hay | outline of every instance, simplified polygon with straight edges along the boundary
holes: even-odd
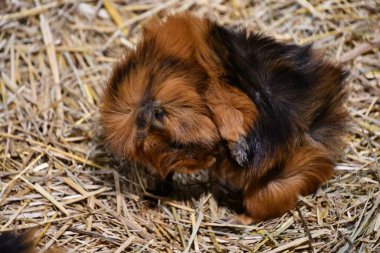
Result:
[[[46,250],[53,245],[66,248],[74,252],[194,252],[264,252],[302,251],[307,252],[380,252],[380,196],[379,192],[380,118],[380,53],[379,49],[380,31],[380,3],[375,1],[302,0],[292,1],[202,0],[137,1],[111,0],[89,2],[79,1],[19,1],[0,2],[0,143],[0,231],[35,228],[40,248]],[[317,48],[321,48],[330,59],[343,62],[351,72],[349,83],[351,92],[348,105],[353,124],[345,154],[337,165],[337,176],[315,194],[300,199],[298,207],[279,218],[251,226],[228,225],[222,221],[231,215],[231,211],[217,207],[214,199],[207,194],[187,202],[164,199],[146,200],[148,177],[140,170],[108,155],[99,139],[98,116],[99,95],[112,64],[122,51],[134,47],[140,32],[140,24],[152,15],[161,14],[165,9],[171,12],[192,10],[204,15],[212,15],[221,23],[236,26],[244,22],[253,31],[260,31],[284,41],[302,44],[314,42]]]

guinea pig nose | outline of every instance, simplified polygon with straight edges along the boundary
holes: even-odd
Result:
[[[150,102],[148,102],[146,103],[140,107],[137,118],[137,127],[140,129],[144,129],[148,127],[154,120],[154,107],[152,103]]]
[[[162,108],[160,107],[159,103],[153,101],[149,101],[149,102],[144,103],[140,108],[138,112],[137,121],[137,125],[138,129],[148,129],[152,127],[155,128],[159,129],[163,129],[163,122],[164,112]]]

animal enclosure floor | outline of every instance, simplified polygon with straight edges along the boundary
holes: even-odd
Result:
[[[39,248],[43,251],[55,246],[74,252],[314,252],[380,252],[380,49],[380,2],[373,0],[354,1],[344,0],[251,1],[247,0],[171,0],[167,1],[137,0],[133,1],[119,0],[87,1],[61,0],[11,1],[0,1],[0,232],[33,228]],[[253,32],[261,32],[286,42],[301,44],[314,43],[330,60],[342,63],[350,73],[348,80],[350,92],[348,106],[352,124],[344,154],[338,164],[335,177],[314,194],[300,199],[297,208],[276,219],[249,226],[228,225],[225,221],[234,212],[216,205],[216,201],[207,193],[189,200],[157,199],[146,193],[150,177],[142,170],[112,156],[102,144],[99,123],[99,98],[112,65],[122,52],[133,48],[141,33],[141,25],[151,16],[188,10],[213,17],[220,23],[234,27],[244,23]]]

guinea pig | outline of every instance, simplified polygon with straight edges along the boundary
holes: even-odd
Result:
[[[154,170],[164,179],[171,172],[190,172],[209,168],[211,175],[230,188],[242,193],[242,203],[246,212],[237,217],[238,222],[246,224],[280,216],[295,206],[299,195],[307,195],[315,192],[320,185],[332,177],[336,161],[341,152],[349,114],[344,106],[347,94],[345,84],[346,72],[339,66],[326,61],[321,54],[311,47],[281,43],[260,34],[248,33],[245,28],[233,29],[222,26],[207,18],[201,18],[188,13],[169,15],[164,19],[153,18],[143,26],[143,37],[134,51],[129,51],[115,64],[102,97],[101,118],[106,143],[114,152]]]

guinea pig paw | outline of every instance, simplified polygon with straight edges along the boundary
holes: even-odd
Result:
[[[228,217],[222,220],[229,224],[240,225],[250,225],[255,222],[254,221],[249,215],[245,214],[238,214],[240,215],[236,215],[229,217]]]
[[[247,152],[249,148],[248,144],[245,139],[245,138],[241,136],[236,142],[230,142],[229,145],[229,149],[231,154],[234,159],[239,165],[243,167],[248,161],[248,157]]]

